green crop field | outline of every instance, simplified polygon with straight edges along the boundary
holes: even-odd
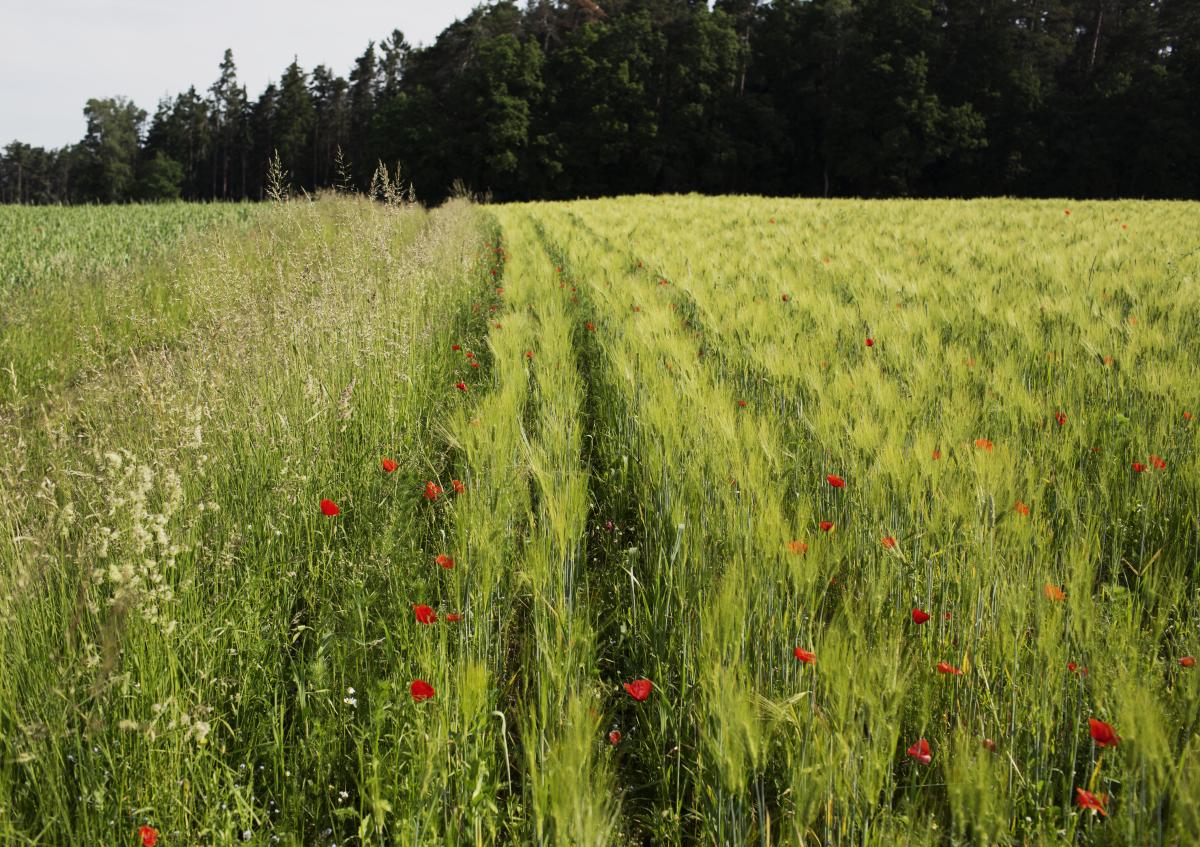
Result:
[[[453,202],[437,210],[334,196],[266,205],[0,210],[0,843],[19,845],[677,844],[682,845],[1194,845],[1200,837],[1200,420],[1200,204],[1143,202],[843,201],[678,197],[499,206]]]

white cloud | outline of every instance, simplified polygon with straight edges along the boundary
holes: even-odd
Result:
[[[323,63],[344,76],[371,39],[377,43],[399,27],[411,43],[430,43],[443,28],[478,4],[478,0],[343,0],[334,4],[317,0],[208,0],[198,3],[185,0],[0,0],[0,30],[4,31],[0,60],[0,146],[14,139],[53,148],[81,139],[85,126],[81,108],[89,97],[127,96],[152,115],[158,100],[195,86],[201,92],[213,82],[225,48],[232,48],[240,79],[254,98],[270,80],[276,80],[295,55],[306,70]]]

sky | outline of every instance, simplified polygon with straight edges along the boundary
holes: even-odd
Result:
[[[344,76],[370,40],[378,43],[398,27],[412,44],[429,44],[445,26],[469,12],[479,0],[169,0],[0,0],[0,147],[15,139],[47,148],[77,142],[85,132],[82,109],[87,99],[125,95],[151,115],[160,99],[194,86],[203,93],[216,78],[225,48],[232,48],[240,80],[254,99],[270,81],[277,81],[295,55],[306,70],[323,63]]]

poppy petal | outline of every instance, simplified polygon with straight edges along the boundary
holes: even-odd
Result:
[[[635,700],[641,702],[647,700],[653,688],[652,682],[647,679],[639,679],[623,685],[625,691]]]
[[[932,752],[929,743],[926,739],[921,738],[906,750],[907,755],[921,764],[927,765],[931,763],[932,759]]]
[[[436,691],[430,684],[423,680],[417,679],[412,682],[410,686],[410,693],[413,700],[419,703],[436,697]]]

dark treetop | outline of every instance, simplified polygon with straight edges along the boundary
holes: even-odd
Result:
[[[427,201],[440,201],[456,184],[499,200],[578,197],[637,192],[734,192],[789,195],[952,196],[1200,197],[1200,3],[1195,0],[773,0],[651,0],[506,0],[482,5],[424,49],[412,49],[399,30],[366,49],[345,78],[323,65],[307,71],[294,62],[254,100],[238,82],[232,54],[227,50],[215,83],[162,101],[152,116],[122,98],[87,101],[87,135],[76,145],[51,151],[15,142],[0,154],[0,201],[38,203],[156,199],[235,199],[264,197],[269,162],[276,152],[293,190],[334,186],[365,188],[381,161]]]

